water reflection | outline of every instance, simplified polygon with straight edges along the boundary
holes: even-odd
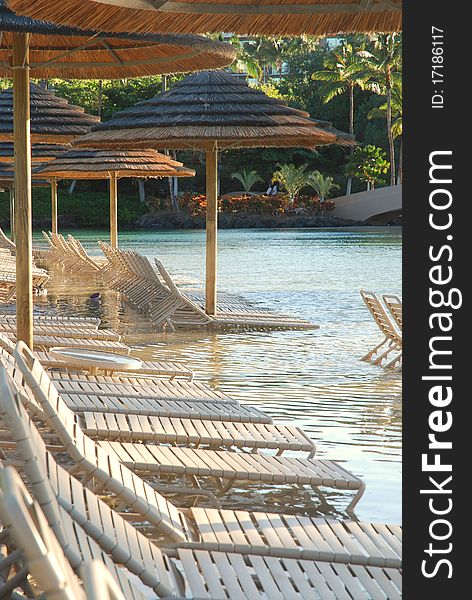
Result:
[[[359,360],[379,335],[359,296],[359,288],[401,293],[401,231],[395,228],[358,228],[353,230],[221,231],[219,235],[219,285],[221,289],[240,292],[246,297],[265,306],[313,320],[321,325],[320,331],[270,332],[263,331],[237,332],[177,331],[174,335],[160,332],[115,293],[101,290],[96,281],[57,276],[41,306],[46,310],[53,309],[62,314],[85,314],[102,317],[104,322],[120,332],[141,357],[179,360],[194,368],[198,378],[246,403],[255,404],[278,419],[293,422],[303,427],[317,442],[319,456],[339,460],[345,467],[366,480],[367,490],[356,510],[358,518],[394,522],[401,521],[401,375],[390,373]],[[158,256],[183,286],[194,289],[203,281],[204,253],[204,233],[192,231],[123,233],[120,238],[121,247],[136,250],[151,257]],[[279,487],[275,489],[246,486],[231,493],[226,505],[302,511],[312,514],[340,514],[348,504],[353,494],[328,490],[321,500],[312,490]],[[95,240],[107,238],[100,232],[81,232],[78,236],[87,248],[96,252]],[[102,291],[101,305],[92,305],[87,301],[90,294]]]

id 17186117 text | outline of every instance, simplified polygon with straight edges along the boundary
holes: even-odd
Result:
[[[431,42],[432,46],[431,50],[432,54],[431,60],[432,76],[432,81],[433,91],[431,101],[432,108],[443,108],[444,106],[444,52],[444,31],[438,27],[432,26],[431,37],[432,38]]]

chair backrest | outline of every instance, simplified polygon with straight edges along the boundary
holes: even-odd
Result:
[[[399,329],[402,330],[402,301],[399,296],[392,294],[384,294],[382,297],[385,304],[390,313]]]
[[[41,408],[48,422],[67,449],[72,459],[97,479],[101,481],[124,501],[142,514],[147,514],[148,520],[158,529],[162,536],[178,541],[186,540],[183,524],[184,518],[179,509],[131,471],[89,437],[83,433],[79,417],[63,401],[53,383],[39,361],[21,340],[15,348],[15,361],[27,385]]]
[[[378,327],[386,337],[396,342],[401,343],[401,338],[392,322],[375,293],[364,290],[360,290],[361,297],[372,315]]]
[[[107,570],[104,564],[98,560],[94,560],[84,564],[81,572],[85,593],[87,600],[125,600],[123,593],[112,576],[109,570]]]
[[[12,357],[15,349],[15,346],[13,342],[3,333],[0,332],[0,355],[3,355],[4,352]]]
[[[32,499],[18,473],[11,467],[3,467],[0,463],[0,514],[3,525],[8,528],[13,541],[21,553],[29,571],[48,600],[85,600],[86,596],[78,579],[65,556],[61,546],[50,526],[38,503]]]
[[[81,567],[84,561],[84,554],[78,536],[80,527],[82,538],[84,534],[92,538],[86,544],[93,550],[92,555],[101,554],[100,546],[116,563],[125,565],[128,570],[141,577],[144,583],[151,586],[161,596],[172,595],[171,590],[176,584],[171,564],[156,546],[89,489],[59,465],[48,451],[35,425],[23,406],[21,396],[13,389],[7,370],[0,365],[0,417],[7,425],[16,444],[17,451],[24,462],[24,471],[31,485],[31,489],[57,539],[74,569]],[[146,567],[143,557],[153,557],[154,568],[151,573]],[[76,525],[72,524],[72,518]]]
[[[16,246],[14,242],[9,238],[6,235],[2,229],[0,227],[0,248],[3,248],[13,252],[16,250]]]

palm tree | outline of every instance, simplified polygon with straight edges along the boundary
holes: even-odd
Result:
[[[397,183],[402,183],[402,116],[402,80],[394,81],[392,89],[391,103],[392,121],[392,132],[394,139],[400,138],[400,143],[398,167],[397,179]],[[367,115],[369,119],[376,118],[385,118],[387,111],[387,103],[385,102],[380,107],[372,109]]]
[[[298,194],[308,183],[308,175],[306,172],[307,165],[305,164],[299,167],[292,164],[277,164],[278,170],[273,173],[273,179],[279,181],[287,191],[291,203],[293,203]]]
[[[244,192],[249,192],[254,185],[258,182],[262,182],[263,180],[254,169],[252,172],[245,169],[241,172],[238,172],[231,174],[231,178],[239,181],[243,187]]]
[[[325,82],[323,88],[324,93],[323,98],[325,103],[330,102],[334,97],[347,92],[349,99],[349,132],[354,136],[354,91],[356,87],[365,88],[369,78],[360,50],[348,42],[344,42],[342,45],[330,51],[324,61],[324,70],[318,71],[312,74],[312,79]],[[348,196],[351,192],[352,178],[349,176],[346,193]]]
[[[332,176],[324,176],[320,171],[314,171],[309,174],[307,181],[308,185],[313,188],[320,197],[322,203],[329,195],[332,190],[340,187],[334,183]]]
[[[369,80],[373,89],[379,93],[386,96],[386,115],[388,139],[390,159],[390,179],[391,185],[395,185],[395,158],[394,135],[392,127],[392,98],[394,86],[401,81],[402,49],[402,41],[401,34],[393,33],[388,34],[377,34],[373,36],[373,44],[372,51],[364,51],[361,53],[366,69],[369,74]]]

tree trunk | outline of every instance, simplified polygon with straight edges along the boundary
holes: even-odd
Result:
[[[103,81],[99,79],[98,98],[98,106],[97,108],[98,116],[100,119],[102,115],[103,99]]]
[[[145,184],[143,179],[138,179],[137,182],[138,182],[138,186],[139,198],[140,203],[144,203],[145,201]]]
[[[387,92],[387,128],[389,148],[390,158],[390,183],[392,186],[395,185],[395,175],[396,171],[395,166],[395,151],[393,134],[392,129],[392,120],[391,99],[392,95],[390,77],[389,72],[387,75],[387,86],[386,84]]]
[[[354,85],[351,83],[349,83],[349,101],[350,105],[349,120],[349,130],[352,135],[354,135]],[[353,177],[349,176],[347,181],[346,194],[350,196],[352,188],[352,178]],[[352,146],[350,150],[350,155],[352,156],[354,149]]]
[[[399,159],[398,163],[397,184],[402,184],[402,174],[403,166],[402,145],[402,138],[400,138]]]

